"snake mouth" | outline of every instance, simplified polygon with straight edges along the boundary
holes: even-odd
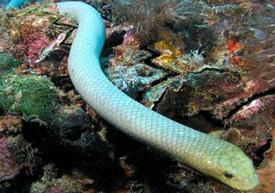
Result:
[[[244,190],[251,190],[256,188],[260,183],[258,175],[255,173],[254,175],[248,176],[246,180],[245,179],[246,183],[244,183]]]

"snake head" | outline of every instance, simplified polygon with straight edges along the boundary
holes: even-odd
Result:
[[[255,188],[259,183],[259,179],[252,162],[240,148],[234,145],[224,142],[226,145],[221,147],[221,148],[216,150],[214,154],[215,156],[211,158],[212,159],[207,161],[207,165],[209,166],[207,173],[217,179],[221,181],[231,187],[237,189],[246,191],[247,190],[251,190]]]

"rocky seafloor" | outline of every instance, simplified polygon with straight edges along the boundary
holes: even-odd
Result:
[[[275,187],[275,53],[275,15],[275,3],[270,0],[184,0],[149,0],[145,1],[135,0],[88,0],[103,16],[106,26],[106,40],[101,57],[101,63],[106,75],[118,88],[149,108],[183,124],[238,145],[253,161],[262,183],[250,193],[275,193]],[[54,2],[40,2],[31,4],[19,10],[0,10],[0,139],[0,193],[241,193],[184,165],[164,154],[127,136],[105,121],[90,107],[84,102],[71,83],[67,70],[68,55],[77,27],[75,20],[57,14]]]

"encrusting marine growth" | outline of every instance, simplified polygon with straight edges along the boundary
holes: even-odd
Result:
[[[171,120],[157,113],[150,110],[132,99],[115,87],[106,77],[102,71],[99,61],[99,57],[104,43],[105,35],[105,30],[103,21],[99,13],[93,7],[81,2],[63,2],[57,4],[57,10],[62,14],[69,14],[77,19],[79,25],[77,33],[70,51],[68,68],[71,79],[75,87],[88,104],[94,108],[102,117],[129,135],[151,145],[168,153],[184,163],[207,175],[211,176],[236,189],[243,190],[249,190],[254,188],[259,184],[258,177],[251,161],[243,152],[239,147],[224,141],[200,132]],[[17,4],[12,4],[16,7],[20,6]],[[11,3],[17,2],[17,0],[13,0]]]

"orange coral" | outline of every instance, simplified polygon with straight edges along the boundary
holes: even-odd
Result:
[[[235,39],[231,38],[227,40],[227,49],[229,53],[232,53],[242,48],[242,47],[239,42],[238,43]]]
[[[230,64],[235,67],[240,67],[244,66],[244,63],[241,57],[237,55],[235,55],[233,54],[241,50],[243,47],[236,39],[232,38],[231,38],[227,40],[227,51],[230,56],[229,61]]]
[[[22,120],[18,117],[10,115],[8,115],[6,116],[0,117],[0,131],[3,132],[3,131],[6,132],[16,132],[21,129],[23,125],[22,124]]]

